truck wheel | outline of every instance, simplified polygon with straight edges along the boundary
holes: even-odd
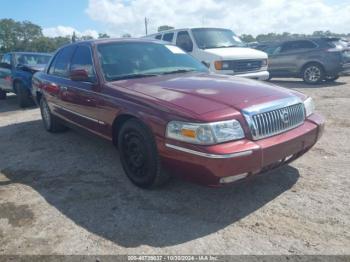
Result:
[[[61,123],[57,117],[52,114],[47,102],[45,98],[42,98],[40,101],[40,109],[43,122],[45,129],[49,132],[54,133],[61,132],[67,130],[67,127],[66,127]]]
[[[30,96],[29,91],[24,87],[23,86],[20,82],[16,82],[15,85],[15,89],[17,93],[18,101],[20,107],[23,108],[31,106],[35,105],[34,104],[34,102]]]
[[[5,91],[1,90],[0,91],[0,100],[5,100],[6,99],[6,95],[7,95]]]
[[[142,188],[153,188],[163,184],[169,180],[169,175],[165,172],[162,169],[154,137],[150,130],[141,122],[135,119],[129,120],[122,126],[118,136],[118,146],[120,153],[120,157],[123,168],[126,174],[132,183]]]
[[[325,74],[323,69],[321,65],[316,63],[309,63],[311,64],[307,64],[302,71],[302,76],[305,83],[310,84],[317,84],[321,83],[324,79],[325,78]]]

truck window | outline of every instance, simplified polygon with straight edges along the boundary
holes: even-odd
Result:
[[[167,33],[163,35],[163,40],[162,38],[163,41],[172,42],[173,41],[174,33]]]
[[[181,48],[185,51],[188,52],[192,52],[193,50],[193,43],[189,34],[187,31],[179,31],[177,35],[176,45]]]

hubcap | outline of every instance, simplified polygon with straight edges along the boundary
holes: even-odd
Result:
[[[308,81],[312,82],[316,82],[320,79],[321,75],[321,70],[319,68],[315,66],[310,66],[312,67],[308,67],[305,71],[305,77]]]
[[[123,137],[122,144],[122,148],[124,155],[126,164],[129,172],[137,178],[142,178],[146,174],[147,170],[146,149],[142,140],[139,134],[135,132],[127,132]]]

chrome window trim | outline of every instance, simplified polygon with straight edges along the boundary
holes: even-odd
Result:
[[[66,107],[61,106],[56,104],[53,104],[55,108],[56,107],[60,109],[71,113],[81,117],[97,123],[102,125],[106,124],[104,122],[97,119],[92,118],[82,114],[76,112],[66,108]]]
[[[220,159],[235,158],[244,156],[248,156],[252,154],[254,152],[251,150],[243,151],[235,153],[227,154],[221,154],[223,155],[217,154],[211,154],[197,151],[182,147],[181,147],[166,143],[165,146],[169,148],[170,148],[187,153],[200,156],[203,157],[215,159]]]

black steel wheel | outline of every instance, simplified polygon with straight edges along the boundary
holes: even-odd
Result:
[[[42,98],[40,101],[40,109],[43,123],[46,130],[53,133],[60,132],[67,130],[67,127],[66,127],[61,123],[57,117],[52,114],[48,104],[45,98]]]
[[[154,137],[150,130],[141,122],[135,119],[129,120],[122,126],[118,136],[118,146],[120,153],[121,162],[124,170],[129,179],[136,185],[142,188],[150,188],[160,186],[169,179],[167,173],[162,170],[158,153]]]

